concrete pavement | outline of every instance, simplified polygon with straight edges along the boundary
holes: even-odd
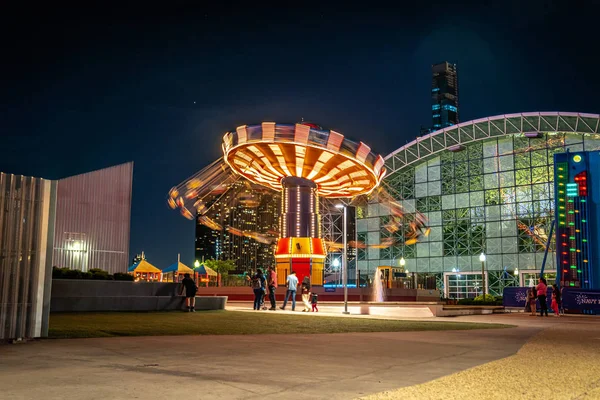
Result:
[[[585,400],[600,399],[600,321],[598,317],[583,317],[545,318],[534,318],[535,324],[546,324],[546,328],[529,340],[515,355],[440,378],[423,384],[403,387],[399,389],[367,396],[365,400],[384,400],[407,399],[434,400],[442,398],[446,400],[479,399],[489,400],[520,399],[533,400],[562,399]]]
[[[540,328],[532,327],[519,327],[508,329],[490,330],[312,335],[194,336],[56,340],[45,340],[22,345],[0,346],[0,398],[13,399],[143,399],[188,398],[211,399],[289,399],[308,396],[317,399],[347,399],[420,383],[514,354]]]
[[[538,333],[564,328],[570,330],[573,338],[581,330],[597,344],[600,319],[592,317],[541,318],[518,314],[470,316],[431,320],[515,324],[517,328],[490,330],[294,335],[199,336],[45,340],[26,344],[0,346],[0,399],[136,399],[194,398],[203,399],[294,399],[300,397],[319,399],[348,399],[390,391],[381,398],[435,398],[441,387],[452,385],[456,398],[462,398],[462,383],[453,383],[454,377],[482,369],[489,376],[486,381],[501,384],[505,379],[501,370],[486,367],[505,362]],[[546,352],[553,352],[552,343],[546,339],[542,342]],[[520,380],[509,372],[515,365],[504,366],[511,379]],[[408,391],[397,395],[393,389],[403,388]],[[578,361],[571,358],[570,367],[575,369]],[[522,377],[523,382],[530,382],[526,372]],[[534,353],[530,359],[535,363],[537,359]]]

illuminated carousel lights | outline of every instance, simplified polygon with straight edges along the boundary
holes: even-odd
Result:
[[[306,253],[299,254],[295,254],[290,252],[289,254],[280,254],[273,256],[276,258],[306,258],[321,259],[325,259],[327,255],[313,254],[304,254]]]

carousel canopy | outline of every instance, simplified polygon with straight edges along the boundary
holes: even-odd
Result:
[[[208,267],[203,263],[199,266],[195,268],[194,267],[194,272],[195,272],[201,275],[217,276],[218,275],[215,271]]]
[[[161,270],[148,262],[144,259],[134,264],[128,268],[128,272],[147,273],[161,273]]]
[[[164,273],[173,272],[182,274],[187,273],[191,274],[195,271],[193,270],[184,264],[180,262],[177,262],[165,268],[162,272]]]

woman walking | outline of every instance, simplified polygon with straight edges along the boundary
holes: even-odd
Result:
[[[547,292],[547,288],[546,279],[540,276],[539,281],[539,282],[537,286],[537,298],[539,299],[540,305],[540,316],[544,317],[544,312],[547,317],[548,315],[548,308],[546,298]]]

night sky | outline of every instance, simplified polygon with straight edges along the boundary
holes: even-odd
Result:
[[[166,207],[165,198],[169,189],[220,156],[221,135],[239,125],[272,121],[292,124],[303,118],[370,144],[375,151],[385,155],[416,137],[421,125],[430,126],[430,65],[444,60],[459,63],[461,121],[513,112],[546,111],[600,112],[600,79],[599,6],[581,5],[594,2],[539,1],[479,2],[474,7],[456,7],[448,2],[424,2],[422,9],[392,7],[373,10],[349,7],[325,7],[302,2],[295,9],[279,10],[262,6],[245,9],[231,5],[222,8],[174,5],[170,8],[132,7],[86,9],[43,9],[31,5],[29,10],[4,10],[0,18],[2,50],[0,94],[0,171],[56,179],[133,160],[135,164],[130,254],[145,250],[148,260],[161,268],[175,261],[178,251],[189,266],[193,262],[194,224]]]

